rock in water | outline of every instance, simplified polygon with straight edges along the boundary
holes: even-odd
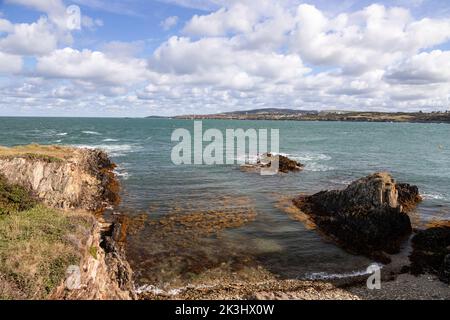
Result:
[[[399,187],[389,173],[376,173],[351,183],[345,190],[322,191],[311,196],[301,196],[293,200],[294,204],[306,213],[310,215],[321,231],[332,238],[339,244],[349,251],[369,256],[383,262],[388,262],[384,254],[379,254],[383,251],[392,254],[398,252],[402,242],[412,231],[410,219],[406,212],[413,208],[414,199],[418,200],[418,191],[417,187],[401,184],[401,190],[399,194]],[[403,207],[402,203],[409,204]]]
[[[410,257],[411,263],[411,272],[414,274],[421,274],[427,272],[438,275],[443,282],[450,283],[450,227],[446,226],[442,226],[420,231],[412,238],[413,252]]]
[[[245,171],[259,172],[263,168],[267,168],[271,167],[273,159],[278,157],[278,173],[284,173],[295,172],[303,170],[304,165],[283,155],[277,155],[275,156],[269,153],[266,153],[261,156],[259,156],[255,164],[246,164],[241,166],[241,169]]]
[[[283,173],[285,173],[299,171],[303,170],[304,166],[304,165],[283,155],[279,155],[279,171]]]
[[[419,193],[419,190],[417,186],[413,186],[409,184],[404,183],[400,183],[396,185],[396,186],[398,193],[398,199],[399,203],[403,206],[403,210],[407,212],[411,211],[415,208],[417,204],[423,200]]]

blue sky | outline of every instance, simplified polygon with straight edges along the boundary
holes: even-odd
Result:
[[[450,2],[434,0],[395,0],[374,2],[369,0],[315,1],[283,0],[238,1],[210,0],[112,0],[0,0],[0,115],[17,116],[43,115],[54,116],[126,116],[171,115],[190,113],[208,113],[266,107],[273,108],[405,111],[450,109]],[[71,5],[79,6],[81,26],[74,29],[67,22],[71,17],[66,10]]]

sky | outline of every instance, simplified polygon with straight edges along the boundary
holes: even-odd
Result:
[[[303,110],[415,111],[450,110],[450,0],[388,0],[375,2],[367,0],[227,0],[0,0],[0,116],[94,116],[115,117],[170,116],[182,114],[200,114],[264,108],[289,108]]]

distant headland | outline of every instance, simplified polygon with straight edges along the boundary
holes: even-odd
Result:
[[[387,112],[340,111],[327,111],[305,110],[267,108],[269,109],[259,109],[244,111],[236,111],[216,114],[194,115],[184,115],[171,117],[175,119],[186,119],[197,120],[210,119],[233,120],[283,120],[306,121],[341,121],[364,122],[405,122],[428,123],[450,123],[450,111],[425,113],[427,112],[414,112],[410,113],[404,112],[391,113]]]

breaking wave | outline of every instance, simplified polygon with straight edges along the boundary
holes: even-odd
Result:
[[[82,133],[92,135],[101,135],[101,133],[94,131],[82,131]]]
[[[74,145],[77,147],[92,149],[99,149],[105,151],[109,155],[113,157],[120,157],[124,156],[129,153],[138,151],[142,149],[142,147],[141,146],[126,144],[113,144],[109,145],[105,144],[101,144],[99,145]]]
[[[367,269],[364,270],[362,270],[345,273],[335,273],[319,272],[306,274],[303,278],[305,280],[325,280],[340,279],[351,278],[360,276],[364,276],[372,274],[374,272]],[[381,269],[383,268],[383,265],[375,263],[373,264],[377,266]]]

